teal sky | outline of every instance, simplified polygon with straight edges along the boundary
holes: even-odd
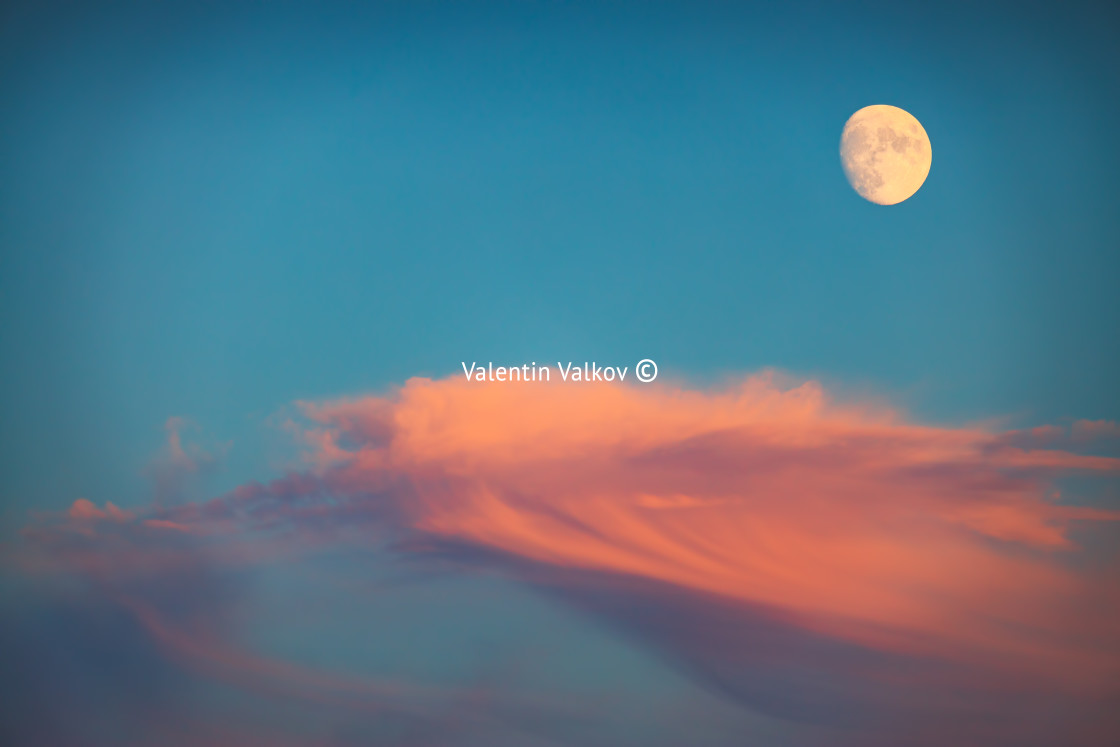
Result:
[[[143,500],[141,472],[168,416],[188,416],[215,442],[231,441],[230,479],[261,469],[261,420],[296,399],[378,390],[414,375],[447,375],[464,359],[657,359],[668,373],[703,377],[770,366],[884,389],[935,418],[972,419],[1008,415],[1025,422],[1120,416],[1114,383],[1120,378],[1116,189],[1117,53],[1091,5],[1066,11],[941,5],[919,9],[793,8],[549,5],[436,12],[434,6],[377,5],[355,11],[289,6],[284,11],[78,8],[67,12],[15,4],[5,11],[0,211],[4,452],[10,457],[6,507],[64,506],[78,496]],[[930,135],[935,158],[929,179],[916,198],[888,210],[863,202],[846,186],[836,153],[840,130],[849,114],[870,103],[890,103],[916,114]]]

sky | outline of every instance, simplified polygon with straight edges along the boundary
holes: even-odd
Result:
[[[0,718],[5,744],[652,745],[1107,744],[1120,734],[1108,704],[1120,697],[1120,485],[1120,218],[1117,208],[1120,16],[1102,3],[427,3],[4,3],[0,21],[0,694],[20,706]],[[847,185],[837,149],[846,119],[868,104],[892,104],[918,117],[932,142],[932,168],[921,190],[897,206],[872,205]],[[630,380],[611,384],[467,382],[462,364],[568,363],[629,366]],[[634,380],[636,362],[657,361],[656,382]]]

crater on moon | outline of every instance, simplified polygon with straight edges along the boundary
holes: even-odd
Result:
[[[876,204],[887,205],[896,204],[912,196],[924,183],[931,166],[931,147],[927,134],[917,119],[903,109],[887,105],[872,105],[861,109],[851,116],[845,125],[841,138],[840,153],[844,171],[852,187],[864,198]]]

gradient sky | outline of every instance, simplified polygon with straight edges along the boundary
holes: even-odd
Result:
[[[97,725],[90,743],[143,743],[204,714],[214,733],[180,729],[182,744],[275,742],[277,696],[237,677],[304,680],[289,664],[441,691],[393,695],[409,703],[372,724],[350,701],[292,711],[281,731],[292,743],[535,744],[834,744],[872,734],[835,716],[884,708],[875,676],[856,707],[789,674],[826,647],[827,682],[848,682],[850,660],[907,655],[933,670],[935,654],[849,634],[831,623],[787,628],[764,615],[779,662],[719,656],[641,624],[644,617],[719,620],[722,608],[675,553],[654,568],[572,539],[563,551],[504,531],[478,495],[507,488],[557,514],[588,521],[609,546],[641,553],[629,519],[572,506],[558,485],[569,470],[602,476],[578,491],[631,496],[652,491],[632,463],[654,453],[698,460],[663,476],[685,496],[723,500],[695,470],[727,471],[726,491],[746,490],[726,452],[845,434],[827,460],[872,504],[912,485],[892,472],[868,477],[869,450],[909,463],[915,453],[936,454],[937,479],[921,508],[986,537],[1050,549],[1082,543],[1100,568],[1074,580],[971,541],[913,530],[915,568],[944,554],[1039,583],[1004,602],[1042,629],[1097,642],[1096,657],[1117,661],[1119,634],[1036,619],[1024,610],[1058,604],[1080,625],[1116,601],[1116,535],[1067,527],[1090,516],[1041,507],[1038,495],[1074,490],[1084,510],[1118,509],[1114,463],[1075,460],[1114,455],[1120,408],[1120,216],[1115,175],[1120,172],[1120,21],[1103,3],[750,4],[712,3],[317,3],[189,5],[6,2],[0,15],[0,536],[21,567],[85,569],[103,595],[4,572],[5,640],[34,639],[9,671],[38,673],[22,704],[36,717],[68,712]],[[648,441],[601,417],[593,402],[524,401],[515,412],[559,418],[556,432],[521,435],[557,463],[509,462],[479,424],[512,405],[472,400],[452,383],[463,362],[593,361],[629,365],[648,356],[688,405],[652,399]],[[859,107],[899,105],[922,121],[934,148],[931,175],[913,199],[886,209],[863,201],[845,182],[837,151],[842,125]],[[121,579],[96,548],[48,538],[29,561],[17,533],[54,537],[83,521],[121,527],[116,539],[145,558],[163,546],[122,527],[155,520],[217,533],[255,559],[252,570],[226,562],[238,551],[174,545],[186,612],[143,581]],[[727,385],[750,402],[784,398],[798,383],[756,393],[764,368],[814,382],[855,409],[804,414],[792,405],[767,435],[714,436],[710,428],[753,428],[754,420],[717,417]],[[256,491],[306,500],[330,493],[328,520],[261,507],[308,543],[300,556],[275,555],[256,524],[222,535],[246,516],[229,503]],[[913,632],[940,618],[954,654],[999,635],[963,622],[964,601],[928,617],[869,600],[856,618]],[[1052,728],[1117,691],[1093,689],[1073,652],[1048,652],[1072,673]],[[814,615],[812,583],[787,596],[751,581],[744,601]],[[339,505],[384,493],[393,509],[354,509],[373,539],[354,542]],[[820,508],[806,498],[770,527],[798,547],[817,535],[792,524]],[[212,602],[237,622],[239,646],[192,623]],[[450,436],[409,430],[406,414],[438,399]],[[394,411],[392,455],[366,425]],[[775,479],[770,488],[801,497],[825,484]],[[493,450],[438,451],[457,431]],[[376,474],[337,465],[340,452],[376,459]],[[598,465],[588,454],[600,432],[620,462]],[[496,703],[485,718],[459,715],[483,690]],[[735,590],[753,572],[742,557],[726,568]],[[976,590],[937,586],[930,598],[972,599]],[[875,737],[898,745],[898,733],[870,715]],[[619,609],[602,599],[611,583],[629,590]],[[8,724],[29,745],[37,734],[29,719]],[[998,491],[1000,512],[954,506],[989,500]],[[787,453],[811,475],[817,454]],[[992,695],[992,713],[1021,710]],[[224,661],[218,673],[183,661]],[[789,676],[737,678],[771,668]],[[1062,454],[1040,458],[1027,441]],[[696,519],[700,534],[721,522]]]

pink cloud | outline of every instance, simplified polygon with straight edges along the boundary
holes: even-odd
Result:
[[[1095,421],[1085,420],[1078,420],[1072,425],[1071,436],[1076,441],[1085,442],[1097,440],[1120,438],[1120,424],[1112,421],[1099,420]]]
[[[266,483],[250,483],[212,501],[154,508],[127,522],[144,540],[100,546],[61,540],[69,526],[117,515],[80,500],[54,529],[40,527],[29,533],[75,568],[109,579],[143,568],[152,578],[191,566],[193,556],[174,542],[206,542],[207,561],[224,566],[261,563],[316,548],[393,541],[398,552],[449,560],[465,570],[488,563],[612,620],[687,664],[690,673],[754,704],[759,685],[741,679],[771,668],[806,691],[840,678],[842,691],[942,724],[962,692],[973,708],[1005,708],[1005,700],[1072,698],[1095,704],[1120,695],[1120,564],[1114,550],[1120,512],[1059,497],[1059,484],[1073,475],[1115,486],[1120,459],[1044,446],[1074,442],[1052,428],[1004,433],[989,427],[924,425],[881,403],[835,401],[818,385],[765,373],[713,391],[668,385],[485,385],[461,380],[413,379],[390,394],[300,405],[310,424],[299,431],[309,468]],[[155,637],[179,652],[194,652],[264,676],[292,670],[244,658],[218,639],[188,635],[133,597],[132,607]],[[1108,427],[1075,425],[1072,432],[1108,432]],[[755,635],[770,641],[771,652],[757,648]]]
[[[393,503],[407,526],[432,537],[464,542],[548,566],[647,579],[745,604],[760,604],[795,615],[814,630],[872,646],[928,654],[984,658],[997,665],[1101,684],[1118,673],[1116,661],[1097,656],[1096,647],[1118,643],[1116,627],[1066,613],[1073,600],[1099,595],[1114,610],[1119,599],[1115,575],[1078,572],[1068,561],[1079,552],[1073,529],[1115,522],[1120,513],[1056,502],[1053,482],[1072,473],[1116,477],[1120,459],[1009,445],[1001,434],[977,427],[940,427],[915,423],[885,406],[835,402],[814,382],[784,387],[775,375],[762,375],[717,392],[661,386],[482,386],[454,378],[441,381],[413,379],[391,398],[371,397],[304,406],[322,449],[310,456],[331,491],[350,495],[378,492],[403,481],[410,489]]]
[[[106,502],[104,509],[99,508],[92,502],[87,499],[80,498],[74,501],[67,513],[69,517],[76,520],[97,520],[106,519],[120,522],[129,520],[133,518],[133,514],[120,509],[111,502]]]

